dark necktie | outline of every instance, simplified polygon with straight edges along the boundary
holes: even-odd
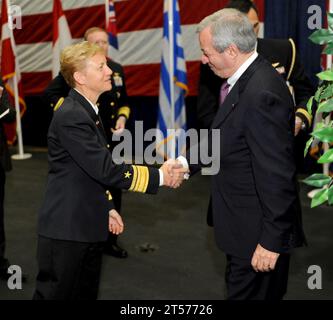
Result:
[[[224,81],[221,87],[220,92],[220,106],[222,105],[225,99],[228,94],[230,85],[227,81]]]

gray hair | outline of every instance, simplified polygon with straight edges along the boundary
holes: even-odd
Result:
[[[232,44],[236,45],[242,53],[247,53],[251,52],[255,49],[257,38],[251,23],[245,14],[235,9],[228,8],[220,10],[205,18],[198,24],[197,32],[201,32],[209,26],[212,37],[212,45],[218,52],[222,52],[228,48]]]

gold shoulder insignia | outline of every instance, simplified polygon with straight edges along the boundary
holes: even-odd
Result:
[[[128,119],[130,114],[130,108],[128,106],[124,106],[120,108],[119,108],[118,112],[118,116],[123,115],[127,118],[125,119]]]
[[[61,97],[56,104],[53,110],[54,112],[58,110],[64,101],[64,97]]]

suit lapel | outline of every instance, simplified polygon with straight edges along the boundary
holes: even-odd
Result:
[[[76,90],[72,89],[71,89],[69,93],[69,96],[78,101],[81,106],[82,106],[92,119],[95,123],[98,129],[98,131],[105,141],[107,141],[106,134],[102,123],[100,118],[93,109],[89,102],[79,93]]]
[[[246,70],[231,89],[224,102],[219,108],[211,127],[212,129],[221,127],[227,118],[236,107],[239,101],[239,96],[244,90],[249,80],[257,69],[260,64],[264,62],[264,59],[259,55],[254,61]]]

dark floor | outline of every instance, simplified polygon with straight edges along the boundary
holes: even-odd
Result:
[[[205,215],[209,190],[209,178],[204,176],[196,176],[176,191],[163,188],[157,196],[153,196],[129,193],[124,193],[123,215],[126,225],[126,231],[120,238],[120,244],[130,252],[128,259],[121,260],[106,256],[104,261],[99,298],[116,300],[149,299],[184,300],[182,299],[219,300],[224,298],[224,284],[223,280],[225,263],[224,255],[215,246],[212,228],[207,227]],[[32,159],[14,162],[14,170],[8,174],[6,207],[7,255],[12,264],[18,264],[29,277],[28,282],[23,284],[22,290],[9,290],[6,282],[0,280],[0,299],[31,299],[34,288],[34,280],[36,273],[36,217],[41,201],[46,179],[47,169],[46,153],[34,150]],[[309,247],[296,250],[293,256],[290,273],[289,289],[286,299],[333,299],[333,208],[325,206],[315,209],[310,209],[305,189],[303,185],[302,197],[304,224],[309,243]],[[309,277],[308,268],[312,265],[319,265],[322,270],[322,290],[310,290],[307,285]],[[143,252],[140,248],[151,244],[155,251]]]

